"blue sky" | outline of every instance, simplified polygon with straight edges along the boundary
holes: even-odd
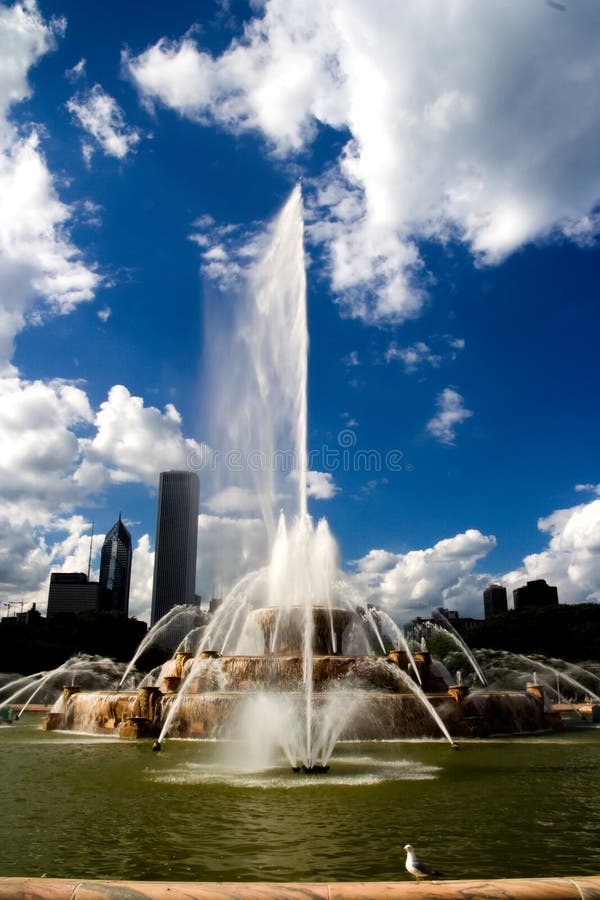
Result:
[[[481,589],[493,578],[512,588],[533,577],[546,577],[566,603],[600,599],[600,520],[597,393],[600,86],[598,55],[600,8],[596,2],[408,0],[401,4],[347,0],[101,4],[34,0],[0,5],[0,390],[0,578],[2,601],[45,604],[50,570],[86,570],[91,524],[103,535],[122,510],[135,546],[131,611],[144,619],[150,602],[158,471],[183,466],[208,438],[203,384],[206,298],[228,296],[250,258],[247,252],[302,178],[306,217],[309,330],[309,448],[316,456],[310,513],[327,517],[340,544],[342,559],[369,597],[402,621],[440,604],[481,616]],[[202,479],[197,588],[203,596],[222,591],[265,557],[265,536],[253,513],[226,502]],[[327,472],[322,447],[340,449],[349,441],[351,466]],[[358,450],[379,454],[379,471],[352,470]]]

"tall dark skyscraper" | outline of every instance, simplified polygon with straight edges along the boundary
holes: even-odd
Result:
[[[160,473],[156,535],[151,621],[152,625],[173,607],[179,604],[193,604],[195,599],[195,585],[199,499],[199,478],[193,471],[171,471]]]
[[[100,603],[102,608],[117,610],[127,614],[128,610],[132,554],[131,535],[123,523],[119,514],[119,519],[106,535],[101,552],[100,579]]]
[[[506,612],[508,608],[507,603],[507,593],[506,588],[501,585],[495,583],[490,585],[483,591],[484,605],[484,613],[486,619],[499,614]]]

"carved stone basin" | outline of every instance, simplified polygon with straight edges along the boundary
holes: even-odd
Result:
[[[261,628],[264,639],[264,652],[268,655],[302,656],[306,629],[312,630],[312,650],[315,655],[341,655],[343,633],[355,616],[349,609],[320,606],[315,606],[307,610],[301,606],[290,607],[267,607],[254,610],[249,616],[249,620],[254,622]]]

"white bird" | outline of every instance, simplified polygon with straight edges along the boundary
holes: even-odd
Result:
[[[417,858],[413,847],[409,843],[402,848],[407,852],[406,864],[406,868],[409,873],[415,877],[418,884],[421,878],[428,878],[443,877],[442,873],[434,870],[430,868]]]

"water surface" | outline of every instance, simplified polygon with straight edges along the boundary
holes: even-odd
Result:
[[[16,724],[0,728],[2,771],[2,840],[0,844],[0,870],[3,875],[160,880],[405,880],[403,845],[409,842],[450,878],[583,875],[600,873],[599,764],[600,730],[592,727],[550,736],[462,743],[460,752],[452,752],[445,742],[399,742],[337,745],[328,777],[295,776],[284,764],[270,771],[244,771],[239,762],[239,747],[215,742],[168,741],[161,755],[151,753],[151,743],[41,732],[41,716],[30,714]]]

